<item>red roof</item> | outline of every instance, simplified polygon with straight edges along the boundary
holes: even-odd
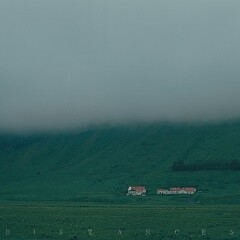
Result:
[[[189,191],[196,191],[196,188],[192,187],[185,187],[181,188],[177,187],[179,188],[173,187],[175,188],[170,188],[171,191],[182,191],[180,190]]]
[[[183,189],[183,190],[188,191],[196,191],[196,188],[192,187],[186,187],[184,188]]]
[[[144,186],[135,186],[130,188],[132,189],[130,190],[138,191],[142,191],[146,190]]]
[[[179,191],[183,189],[181,188],[177,187],[179,188],[174,187],[169,189],[172,191]]]

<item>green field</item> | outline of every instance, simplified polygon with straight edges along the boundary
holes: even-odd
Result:
[[[63,239],[70,239],[75,235],[80,239],[127,239],[240,239],[240,171],[227,170],[172,172],[171,167],[175,161],[183,161],[187,163],[214,162],[226,162],[234,160],[240,161],[240,123],[236,122],[229,123],[207,124],[146,124],[114,126],[99,126],[83,130],[53,133],[16,134],[0,133],[0,239],[22,239],[26,240]],[[160,187],[183,187],[192,186],[197,188],[197,193],[190,196],[156,196],[156,189]],[[128,185],[144,185],[147,189],[147,195],[143,197],[126,196]],[[88,236],[88,229],[93,231],[94,235]],[[203,229],[207,230],[207,235],[200,234]],[[118,235],[120,229],[124,236]],[[6,235],[6,231],[10,230],[10,235]],[[145,234],[150,228],[150,235]],[[32,234],[35,228],[36,234]],[[60,229],[63,234],[59,235]]]
[[[79,239],[99,239],[103,240],[118,239],[208,239],[240,239],[240,206],[219,206],[189,207],[146,206],[139,205],[137,206],[121,205],[114,206],[104,205],[95,206],[53,203],[51,204],[2,204],[0,207],[0,239],[40,239],[38,240],[47,239],[71,239],[75,235]],[[146,230],[150,231],[150,235],[146,235]],[[6,230],[9,235],[6,236]],[[188,237],[192,234],[192,238]]]
[[[240,214],[240,206],[230,206],[178,207],[154,206],[106,205],[99,206],[64,204],[57,204],[2,204],[0,207],[1,216],[0,214],[1,223],[0,228],[1,239],[70,239],[75,235],[80,239],[178,239],[189,239],[189,235],[193,235],[191,239],[239,239],[240,235],[240,224],[239,220]],[[6,236],[6,231],[10,230],[10,234]],[[146,230],[150,230],[150,235],[147,235]],[[202,235],[203,230],[207,235]],[[89,235],[91,230],[92,236]],[[119,230],[121,230],[121,236]]]

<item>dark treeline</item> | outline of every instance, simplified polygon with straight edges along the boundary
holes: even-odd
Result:
[[[174,162],[172,166],[171,167],[172,171],[195,171],[214,170],[240,170],[240,162],[236,160],[233,160],[229,162],[210,162],[192,163],[187,163],[187,164],[182,161],[180,161]]]

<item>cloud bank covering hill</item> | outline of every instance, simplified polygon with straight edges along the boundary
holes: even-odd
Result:
[[[227,1],[221,0],[185,1],[160,1],[128,0],[114,1],[106,0],[100,1],[26,0],[1,0],[0,5],[0,27],[1,31],[0,46],[0,129],[9,131],[22,130],[61,129],[99,123],[114,123],[136,121],[211,121],[238,118],[240,114],[240,93],[239,69],[240,53],[239,40],[240,4],[238,0]]]

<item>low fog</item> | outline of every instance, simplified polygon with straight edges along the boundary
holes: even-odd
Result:
[[[91,124],[168,121],[179,122],[214,121],[234,119],[240,116],[240,8],[240,0],[180,0],[115,0],[63,0],[0,0],[0,130],[9,131],[43,130],[60,129],[85,126]]]

